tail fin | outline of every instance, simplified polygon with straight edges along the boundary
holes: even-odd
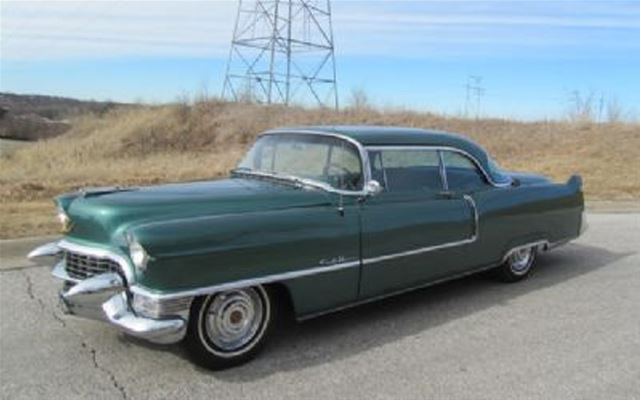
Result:
[[[582,179],[580,175],[572,175],[567,182],[567,185],[573,187],[577,189],[582,189],[582,185],[583,185]]]

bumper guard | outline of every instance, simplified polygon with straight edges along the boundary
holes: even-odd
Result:
[[[53,265],[52,276],[65,281],[64,288],[59,294],[60,303],[64,312],[71,315],[107,322],[126,334],[144,339],[154,343],[167,344],[179,342],[186,333],[186,322],[183,318],[177,317],[158,319],[144,317],[137,314],[130,306],[130,295],[126,282],[119,274],[111,272],[101,274],[82,280],[75,279],[68,275],[65,269],[65,261],[60,256],[62,250],[56,242],[46,244],[33,250],[27,258],[41,265]]]

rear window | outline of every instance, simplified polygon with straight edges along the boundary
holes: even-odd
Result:
[[[473,161],[465,155],[451,151],[443,151],[442,153],[444,162],[449,190],[456,192],[467,192],[483,188],[489,184],[484,175]]]

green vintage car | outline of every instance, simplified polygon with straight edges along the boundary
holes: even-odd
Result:
[[[35,249],[28,257],[53,265],[53,276],[62,280],[61,303],[68,314],[103,320],[131,335],[164,344],[184,341],[195,362],[210,368],[225,368],[249,360],[264,345],[279,310],[286,306],[300,320],[491,268],[497,276],[510,283],[528,276],[537,254],[576,238],[584,228],[584,209],[581,178],[573,175],[564,185],[538,175],[504,172],[480,146],[460,135],[419,129],[359,126],[322,126],[270,130],[261,135],[228,179],[141,187],[88,189],[56,198],[65,238]]]

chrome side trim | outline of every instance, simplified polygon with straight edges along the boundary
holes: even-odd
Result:
[[[473,228],[472,235],[468,238],[458,241],[450,242],[442,244],[419,248],[412,250],[363,259],[363,265],[371,264],[402,257],[411,256],[433,251],[469,244],[475,242],[479,236],[479,217],[476,204],[472,197],[468,195],[464,195],[463,198],[471,208],[473,216]]]
[[[89,246],[81,245],[64,239],[57,243],[59,248],[73,252],[90,255],[99,258],[106,258],[118,263],[122,270],[128,283],[130,284],[135,282],[135,275],[134,268],[127,258],[111,250]]]
[[[211,294],[217,292],[281,281],[299,278],[316,274],[336,271],[360,266],[360,261],[356,260],[327,266],[314,267],[305,269],[270,275],[258,278],[247,279],[204,287],[163,294],[155,293],[140,285],[133,285],[129,288],[132,293],[147,297],[156,300],[164,300],[185,297],[198,296]]]
[[[347,195],[366,196],[367,194],[365,189],[366,185],[371,179],[371,171],[368,153],[360,142],[348,136],[337,133],[332,133],[307,129],[279,129],[271,130],[261,133],[258,137],[266,136],[270,135],[287,134],[293,135],[297,134],[306,135],[311,135],[331,137],[346,141],[355,146],[360,156],[362,172],[363,174],[363,189],[358,191],[343,190],[334,188],[324,183],[315,181],[315,186],[324,186],[326,191],[338,194]]]
[[[426,282],[418,285],[405,288],[369,298],[346,304],[338,307],[309,314],[296,318],[299,321],[304,321],[325,315],[349,309],[358,306],[381,300],[398,295],[437,285],[446,282],[462,278],[471,275],[492,269],[498,266],[500,264],[492,264],[490,265],[468,271],[433,281]]]
[[[476,202],[475,201],[472,196],[468,195],[464,194],[466,195],[463,195],[463,199],[467,201],[472,210],[473,216],[473,222],[474,226],[472,239],[475,241],[479,236],[479,228],[480,226],[479,215]]]
[[[377,145],[375,146],[366,146],[365,150],[375,150],[379,151],[388,150],[411,150],[422,149],[427,150],[450,151],[458,153],[463,155],[471,160],[481,172],[489,184],[495,187],[506,187],[511,186],[511,182],[500,183],[494,181],[490,174],[486,171],[480,162],[471,154],[461,149],[448,146],[410,145],[404,145],[400,146],[392,145],[387,146],[383,145]],[[441,163],[444,164],[443,158],[441,156]],[[446,169],[446,165],[444,165],[445,171]]]
[[[546,240],[542,240],[513,248],[506,252],[500,263],[492,264],[464,272],[440,279],[423,283],[418,285],[407,288],[405,288],[369,298],[350,303],[334,308],[301,316],[296,320],[301,321],[308,320],[328,314],[345,310],[361,305],[366,304],[394,296],[437,285],[446,282],[462,278],[471,275],[492,269],[499,266],[503,262],[515,251],[524,247],[536,246],[548,246],[549,242]]]
[[[132,293],[149,298],[156,301],[160,301],[185,297],[190,297],[206,295],[218,292],[252,286],[288,280],[355,267],[359,267],[361,262],[358,260],[329,265],[314,267],[277,274],[269,275],[263,277],[247,279],[193,289],[183,290],[171,293],[156,293],[141,285],[131,285],[129,289]],[[433,246],[425,247],[409,251],[365,259],[362,262],[362,265],[371,264],[394,258],[409,256],[456,246],[472,243],[476,241],[479,235],[479,218],[477,208],[475,202],[471,196],[465,195],[464,199],[469,205],[474,216],[473,221],[474,227],[472,236],[464,240]]]

